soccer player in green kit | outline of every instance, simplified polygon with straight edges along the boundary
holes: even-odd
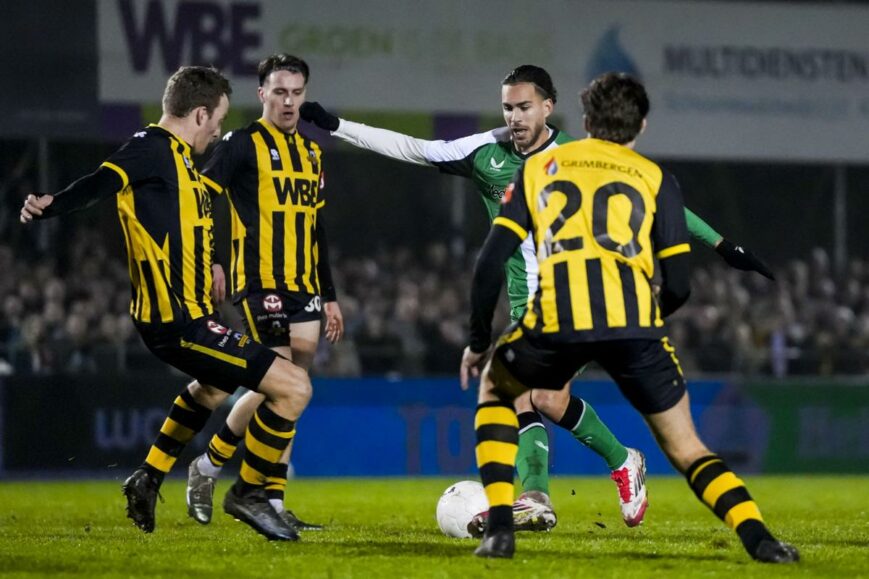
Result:
[[[550,75],[539,66],[523,65],[513,70],[502,82],[502,112],[507,126],[451,141],[429,141],[341,119],[330,113],[317,103],[307,102],[300,110],[301,117],[347,142],[401,161],[437,167],[441,172],[466,177],[474,182],[486,209],[490,222],[498,215],[505,189],[520,166],[528,157],[576,139],[546,122],[556,103],[557,94]],[[645,485],[645,463],[642,453],[621,444],[588,403],[571,395],[569,383],[558,391],[534,389],[518,398],[515,404],[519,425],[517,469],[524,491],[513,505],[515,530],[548,530],[555,526],[557,520],[549,497],[549,443],[541,414],[570,431],[575,438],[604,459],[618,488],[622,518],[631,528],[642,522],[648,503]],[[538,268],[533,240],[530,234],[505,266],[512,321],[520,319],[537,288]],[[689,231],[694,238],[715,249],[731,266],[745,270],[754,270],[772,279],[770,270],[750,252],[726,240],[695,214],[685,209]],[[475,520],[481,533],[485,525],[482,516]]]

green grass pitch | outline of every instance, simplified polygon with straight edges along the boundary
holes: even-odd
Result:
[[[869,477],[749,477],[745,479],[774,533],[799,547],[804,561],[792,566],[770,566],[751,562],[729,530],[695,499],[682,479],[674,477],[649,477],[650,507],[643,527],[628,530],[619,517],[615,486],[605,478],[556,478],[551,491],[560,523],[551,533],[519,534],[515,560],[481,560],[471,556],[477,541],[450,539],[441,535],[434,520],[435,501],[453,479],[299,479],[289,482],[288,503],[303,518],[328,524],[327,531],[305,533],[300,543],[270,543],[217,510],[211,526],[201,526],[186,517],[182,480],[167,481],[162,491],[166,503],[158,503],[157,528],[153,535],[143,535],[124,518],[124,503],[118,482],[0,482],[0,576],[37,577],[250,577],[279,579],[288,577],[476,577],[492,570],[500,577],[761,577],[869,577]],[[218,487],[219,501],[229,483],[222,480]]]

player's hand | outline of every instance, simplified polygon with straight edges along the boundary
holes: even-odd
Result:
[[[333,344],[337,343],[343,337],[344,331],[344,325],[343,316],[339,305],[336,300],[331,302],[325,302],[324,309],[326,318],[325,335],[328,341]]]
[[[29,223],[36,218],[42,216],[44,209],[48,207],[53,201],[53,195],[47,195],[37,196],[30,193],[26,198],[20,213],[20,221],[25,224]]]
[[[303,120],[310,122],[322,129],[332,132],[336,131],[339,127],[340,119],[336,116],[330,113],[317,102],[311,102],[310,101],[302,104],[299,110],[299,114]]]
[[[220,264],[212,264],[212,274],[213,278],[212,285],[212,299],[214,304],[217,305],[222,304],[226,297],[226,280],[224,270]]]
[[[460,382],[462,390],[467,390],[469,386],[469,377],[477,378],[480,376],[480,372],[487,358],[489,350],[479,353],[472,352],[469,346],[464,349],[460,370]]]
[[[767,265],[751,251],[722,238],[722,239],[714,249],[725,261],[729,265],[734,268],[746,271],[755,271],[771,280],[775,281],[774,275]]]

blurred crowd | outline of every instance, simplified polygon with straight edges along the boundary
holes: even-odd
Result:
[[[869,263],[855,258],[841,275],[834,275],[827,252],[820,249],[777,270],[778,283],[716,263],[694,269],[691,299],[670,321],[669,336],[687,373],[735,373],[754,375],[862,374],[869,370]],[[106,371],[163,366],[145,350],[129,318],[129,279],[122,256],[109,254],[99,232],[81,228],[64,247],[62,259],[34,248],[32,239],[26,250],[14,251],[9,244],[0,244],[0,297],[0,375]],[[335,346],[322,341],[315,362],[316,374],[332,376],[386,375],[455,375],[467,335],[468,303],[474,255],[452,252],[445,243],[433,243],[419,251],[398,246],[363,257],[343,256],[336,250],[332,265],[346,324],[345,340]],[[227,303],[220,309],[229,324],[240,329],[240,318]],[[497,312],[496,327],[504,327],[508,321],[505,298]]]
[[[735,372],[747,374],[799,375],[865,374],[869,370],[869,262],[853,258],[838,276],[833,271],[828,252],[816,247],[806,259],[795,259],[776,271],[777,283],[770,282],[755,274],[748,274],[727,268],[723,263],[694,270],[691,299],[670,321],[670,337],[678,349],[680,360],[685,369],[706,372]]]

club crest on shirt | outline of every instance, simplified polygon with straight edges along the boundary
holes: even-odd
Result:
[[[278,151],[276,149],[272,148],[273,149],[270,149],[271,158],[273,161],[277,161],[280,159]]]
[[[543,166],[547,174],[551,176],[556,174],[558,171],[558,165],[554,157],[553,157]]]
[[[274,294],[269,294],[264,297],[263,302],[263,307],[265,311],[273,313],[282,311],[283,307],[282,300],[278,295]]]

